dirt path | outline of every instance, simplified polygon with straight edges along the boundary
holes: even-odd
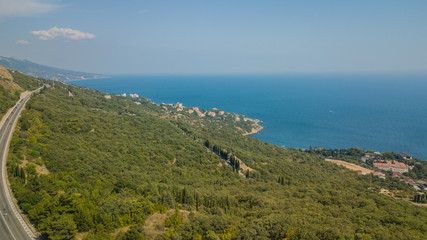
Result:
[[[369,174],[374,172],[374,171],[360,166],[352,163],[347,162],[340,160],[329,159],[325,159],[325,161],[331,162],[341,166],[343,166],[353,171],[362,172],[362,174]]]

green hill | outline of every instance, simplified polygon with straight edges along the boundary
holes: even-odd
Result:
[[[295,149],[285,149],[241,134],[241,126],[236,126],[232,123],[210,120],[192,121],[191,117],[179,116],[141,98],[138,105],[133,99],[109,95],[95,90],[54,82],[51,87],[32,97],[21,117],[11,144],[8,165],[8,172],[13,191],[21,207],[44,236],[54,239],[139,239],[149,238],[168,239],[425,239],[427,235],[427,209],[415,206],[410,203],[379,194],[379,187],[370,185],[369,176],[359,176],[355,173],[326,161],[318,155]]]
[[[6,68],[0,65],[0,120],[8,109],[12,107],[20,97],[20,94],[26,90],[33,90],[42,85],[41,80],[30,77],[22,74],[16,71],[6,69]]]

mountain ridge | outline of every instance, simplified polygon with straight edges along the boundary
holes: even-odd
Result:
[[[6,57],[0,56],[0,65],[1,65],[9,69],[13,69],[34,77],[43,78],[51,80],[66,82],[69,81],[89,79],[105,78],[109,76],[99,74],[90,73],[75,71],[67,70],[59,68],[44,65],[32,62],[24,59],[22,60],[11,57]]]

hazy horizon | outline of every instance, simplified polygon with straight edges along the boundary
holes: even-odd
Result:
[[[331,1],[217,1],[213,2],[199,1],[128,1],[124,4],[115,1],[23,0],[0,0],[2,7],[0,11],[0,30],[3,34],[0,40],[0,55],[7,57],[12,56],[42,64],[71,70],[109,74],[234,74],[367,73],[427,73],[427,1],[361,1],[353,2]]]

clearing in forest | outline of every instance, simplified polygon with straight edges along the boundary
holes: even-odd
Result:
[[[344,166],[345,167],[353,171],[362,172],[362,174],[369,174],[374,172],[374,171],[360,166],[352,163],[347,162],[340,160],[329,159],[325,159],[326,161],[334,163],[338,165]]]

